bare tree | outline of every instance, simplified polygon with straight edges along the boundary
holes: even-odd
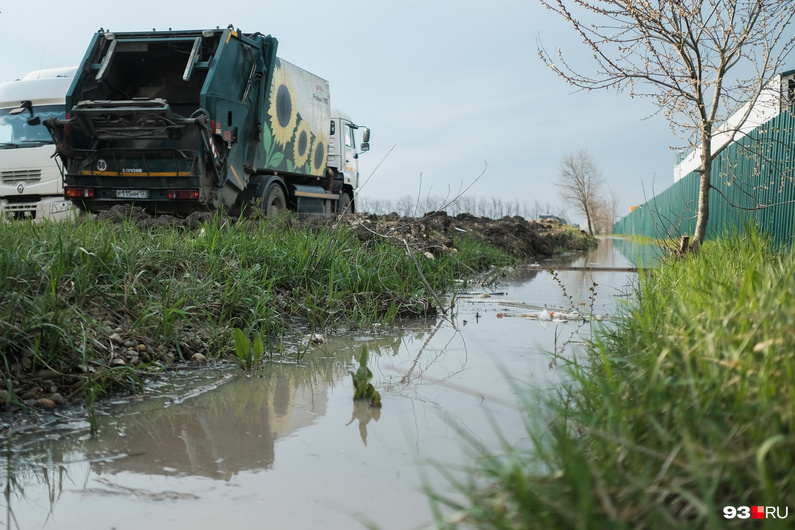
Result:
[[[591,211],[594,231],[598,234],[602,234],[607,232],[608,217],[607,206],[603,199],[597,198],[593,204]]]
[[[419,208],[418,199],[409,195],[404,195],[396,200],[396,203],[394,209],[399,215],[409,217],[418,215],[417,211]]]
[[[712,161],[743,127],[760,96],[781,68],[795,41],[789,28],[795,14],[795,2],[785,0],[538,0],[546,7],[559,14],[573,26],[597,61],[594,74],[579,74],[565,61],[560,51],[551,56],[538,41],[540,58],[573,86],[586,90],[610,88],[629,91],[631,97],[650,97],[665,115],[674,132],[687,139],[690,146],[700,150],[700,179],[697,223],[693,239],[703,242],[709,217],[708,201],[711,184]],[[713,151],[715,135],[727,133],[730,139]],[[717,126],[730,117],[732,122],[720,130]],[[583,10],[576,16],[570,7]]]
[[[587,150],[581,149],[575,153],[567,155],[560,162],[559,179],[556,183],[561,200],[573,207],[580,213],[585,215],[589,233],[593,235],[593,223],[596,204],[602,183],[601,173]]]
[[[618,218],[619,200],[617,195],[614,189],[609,188],[597,199],[598,210],[597,215],[599,219],[599,232],[606,234],[612,233],[612,229]]]
[[[533,204],[531,208],[531,218],[532,218],[537,220],[542,212],[541,211],[541,206],[537,198],[535,198],[533,202]]]
[[[614,190],[610,189],[607,193],[596,197],[593,204],[592,213],[592,217],[594,224],[594,230],[598,233],[607,234],[612,233],[612,228],[616,221],[618,216],[618,198]]]
[[[612,233],[613,228],[619,217],[619,197],[614,188],[610,188],[605,201],[608,219],[608,228],[607,233]]]
[[[453,199],[430,195],[421,198],[404,195],[394,200],[378,199],[360,195],[357,199],[357,211],[378,214],[384,214],[395,212],[402,216],[411,217],[420,216],[432,211],[442,209],[452,216],[462,213],[467,213],[478,216],[496,218],[513,215],[529,216],[532,210],[523,202],[517,199],[508,201],[495,197],[486,197],[458,196]],[[531,216],[537,218],[541,208],[536,198],[535,205],[536,213]],[[552,207],[547,203],[545,213],[552,213]]]

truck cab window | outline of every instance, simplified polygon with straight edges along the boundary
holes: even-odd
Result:
[[[13,109],[0,109],[0,142],[5,143],[21,145],[27,143],[52,143],[52,140],[46,128],[42,125],[29,125],[27,122],[27,112],[23,115],[12,115],[8,113]],[[37,115],[42,121],[48,118],[53,117],[64,118],[64,108],[61,106],[37,106],[35,109]]]
[[[346,133],[346,146],[354,150],[355,146],[354,129],[352,127],[348,127]]]

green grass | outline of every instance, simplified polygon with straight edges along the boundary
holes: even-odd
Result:
[[[245,337],[262,336],[267,348],[278,343],[285,332],[298,329],[321,331],[393,322],[398,318],[428,314],[437,309],[406,249],[387,240],[360,241],[349,229],[303,223],[290,216],[271,219],[236,220],[222,217],[211,218],[195,230],[169,225],[141,226],[129,220],[120,222],[87,219],[56,224],[0,223],[0,373],[3,379],[0,388],[8,388],[13,402],[14,374],[48,369],[72,377],[89,376],[92,385],[99,382],[104,392],[137,385],[129,371],[134,364],[137,373],[160,369],[173,358],[187,360],[196,352],[211,358],[236,354],[233,332],[238,328]],[[418,260],[432,290],[441,293],[450,288],[456,280],[488,267],[515,262],[510,256],[485,246],[460,240],[460,252],[429,260],[418,253]],[[121,358],[126,359],[125,369],[107,369]],[[125,344],[145,349],[133,357]],[[81,388],[73,388],[74,395],[82,394]]]
[[[506,444],[500,457],[482,458],[467,480],[456,483],[468,502],[441,501],[465,513],[464,525],[479,528],[707,528],[748,527],[750,520],[723,519],[724,506],[773,506],[788,510],[791,524],[795,502],[795,252],[774,253],[769,242],[752,232],[706,244],[698,254],[665,261],[652,272],[641,276],[636,303],[628,307],[612,329],[603,329],[589,348],[587,358],[571,365],[572,383],[547,399],[542,420],[531,396],[527,396],[528,432],[537,449],[520,453]],[[755,528],[782,528],[781,520],[752,521]]]

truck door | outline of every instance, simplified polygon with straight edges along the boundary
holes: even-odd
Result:
[[[355,127],[351,122],[344,119],[340,119],[342,141],[341,158],[344,178],[344,182],[355,189],[358,185],[358,155],[356,149],[355,137],[354,133]]]

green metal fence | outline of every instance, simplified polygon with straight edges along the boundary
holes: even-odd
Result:
[[[713,162],[712,183],[716,189],[710,190],[710,216],[706,235],[707,239],[718,237],[734,227],[739,227],[748,222],[754,222],[762,229],[768,231],[777,245],[792,245],[795,232],[795,116],[786,110],[738,141],[727,147]],[[692,172],[617,222],[613,229],[615,234],[634,234],[658,238],[677,237],[694,233],[696,223],[699,180],[699,173]]]

